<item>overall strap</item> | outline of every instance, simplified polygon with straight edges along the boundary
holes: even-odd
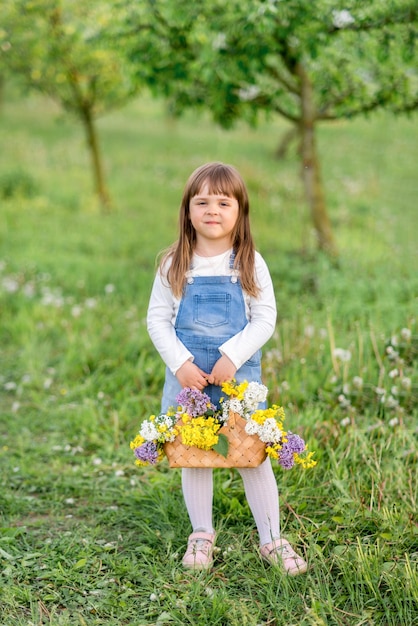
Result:
[[[229,268],[232,272],[231,277],[231,282],[234,283],[238,282],[239,274],[239,268],[234,268],[234,263],[236,255],[234,248],[230,254],[229,261]],[[189,270],[185,273],[186,280],[188,284],[193,284],[194,280],[193,273],[193,266],[191,263]]]

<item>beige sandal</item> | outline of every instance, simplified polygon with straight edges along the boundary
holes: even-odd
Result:
[[[260,553],[263,559],[271,564],[278,564],[280,559],[287,575],[294,576],[307,572],[308,566],[304,559],[297,554],[290,545],[288,541],[284,539],[275,539],[270,543],[263,545],[260,549]]]
[[[207,569],[211,567],[213,563],[213,553],[215,537],[215,534],[203,532],[194,532],[189,536],[187,549],[182,561],[183,566],[187,568],[199,570]]]

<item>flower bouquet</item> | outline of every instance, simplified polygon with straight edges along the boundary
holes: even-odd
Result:
[[[306,445],[302,438],[282,428],[285,416],[283,408],[276,405],[266,409],[258,409],[259,403],[264,403],[267,397],[267,388],[259,383],[245,381],[237,384],[236,380],[222,384],[222,390],[227,397],[221,398],[221,409],[217,410],[206,393],[185,387],[177,396],[178,408],[157,416],[153,415],[142,423],[139,433],[130,444],[136,458],[136,464],[141,466],[154,465],[166,455],[171,467],[254,467],[262,463],[267,455],[276,460],[285,469],[291,469],[296,463],[306,468],[314,466],[313,453],[306,453]]]

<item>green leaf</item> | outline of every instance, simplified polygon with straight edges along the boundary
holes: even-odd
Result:
[[[222,432],[219,436],[217,444],[214,445],[212,449],[216,451],[219,454],[225,457],[227,457],[229,446],[229,442],[226,436]]]

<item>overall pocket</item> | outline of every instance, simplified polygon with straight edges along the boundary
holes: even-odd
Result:
[[[229,324],[230,319],[231,297],[227,292],[223,294],[214,294],[210,295],[200,294],[195,294],[193,297],[193,318],[195,323],[199,325],[212,328]]]

